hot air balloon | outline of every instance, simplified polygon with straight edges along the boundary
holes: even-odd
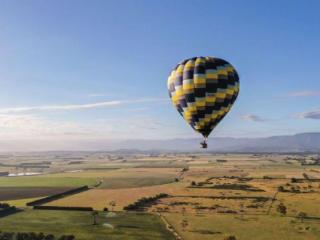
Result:
[[[174,106],[185,120],[193,129],[201,134],[205,138],[201,144],[203,148],[207,148],[207,138],[212,131],[225,116],[229,112],[237,97],[239,92],[239,78],[238,74],[233,66],[223,59],[212,57],[194,57],[183,61],[174,68],[169,76],[167,84],[170,97]]]

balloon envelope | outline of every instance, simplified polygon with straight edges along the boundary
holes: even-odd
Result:
[[[169,94],[173,104],[182,116],[190,125],[193,129],[200,133],[205,137],[208,137],[211,132],[230,110],[238,95],[239,91],[239,78],[238,74],[233,66],[225,60],[213,57],[195,57],[193,58],[187,59],[178,64],[172,71],[168,79],[167,83]]]

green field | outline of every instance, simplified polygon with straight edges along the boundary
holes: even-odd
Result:
[[[34,176],[12,177],[0,177],[0,187],[77,187],[85,185],[92,185],[96,184],[97,180],[94,178],[69,177],[56,177],[48,175],[44,176]]]
[[[98,225],[93,225],[92,212],[70,211],[58,211],[36,210],[26,210],[26,211],[8,216],[0,219],[0,230],[4,232],[42,232],[48,234],[53,234],[57,236],[74,234],[77,240],[103,240],[107,239],[114,240],[172,240],[174,239],[172,235],[166,228],[166,227],[160,218],[156,215],[144,213],[118,213],[114,216],[106,217],[106,214],[102,212],[99,213],[98,221]],[[106,226],[102,225],[104,224],[109,224]]]
[[[169,178],[170,177],[161,177],[153,176],[155,177],[148,176],[146,177],[124,177],[118,178],[120,177],[110,178],[104,178],[102,184],[98,187],[101,188],[113,189],[122,188],[129,188],[140,187],[157,185],[170,183],[175,181],[173,177]]]

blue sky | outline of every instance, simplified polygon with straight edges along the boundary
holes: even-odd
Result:
[[[36,0],[24,1],[0,0],[0,123],[1,139],[73,139],[182,138],[199,136],[183,120],[171,105],[167,94],[166,81],[170,70],[183,59],[195,56],[217,56],[230,61],[238,70],[240,77],[240,95],[232,110],[211,136],[254,137],[320,131],[320,58],[320,28],[319,1],[299,1],[295,0],[267,1],[244,0],[240,1],[214,1],[178,0],[148,1],[130,0],[124,1]]]

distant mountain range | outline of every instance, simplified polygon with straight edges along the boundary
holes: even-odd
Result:
[[[262,138],[225,138],[217,137],[209,138],[208,143],[209,146],[207,151],[212,152],[285,152],[320,152],[320,133],[303,133],[289,136],[277,136]],[[134,149],[142,151],[158,150],[159,151],[177,151],[179,152],[201,151],[199,144],[199,139],[173,139],[171,140],[130,140],[119,142],[118,149],[124,149],[133,151]]]
[[[86,140],[57,141],[42,140],[36,141],[0,141],[0,151],[109,151],[125,153],[154,152],[199,152],[203,151],[199,145],[200,139],[179,139],[157,140]],[[209,138],[208,144],[209,146],[206,152],[292,152],[320,152],[320,133],[302,133],[298,134],[285,136],[277,136],[261,138],[231,138],[213,137]]]

